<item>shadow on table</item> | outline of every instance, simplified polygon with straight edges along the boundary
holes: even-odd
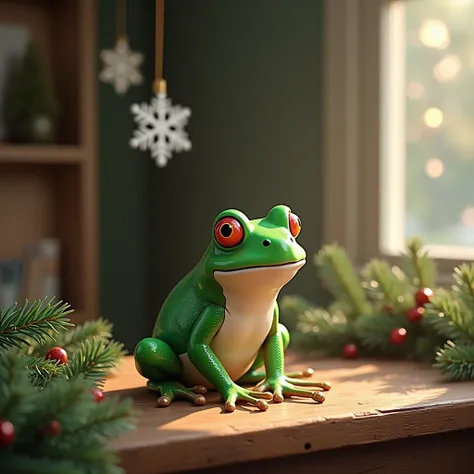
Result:
[[[160,408],[156,406],[156,400],[160,394],[150,391],[144,387],[142,388],[134,388],[113,392],[122,398],[132,397],[134,401],[134,407],[140,412],[142,417],[148,413],[152,416],[156,413],[160,413],[160,417],[154,416],[153,421],[156,427],[162,426],[171,423],[176,420],[198,412],[205,411],[212,409],[216,411],[224,417],[229,416],[233,414],[225,411],[219,393],[211,391],[206,394],[207,403],[203,406],[197,406],[188,401],[179,399],[172,403],[171,407],[165,408]],[[247,412],[251,414],[263,413],[254,407],[238,404],[236,410]]]

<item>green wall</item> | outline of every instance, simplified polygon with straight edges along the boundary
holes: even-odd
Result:
[[[176,155],[165,169],[156,168],[146,154],[129,149],[126,141],[134,129],[129,109],[131,101],[149,100],[153,69],[153,1],[129,2],[128,22],[130,39],[134,48],[146,54],[147,83],[123,98],[116,96],[109,86],[100,85],[101,183],[101,276],[102,314],[115,322],[116,336],[131,348],[139,338],[149,334],[161,303],[173,286],[200,257],[210,237],[212,220],[218,212],[229,207],[239,208],[251,217],[263,216],[274,204],[283,203],[290,205],[303,221],[303,230],[300,240],[311,256],[320,246],[321,204],[321,89],[322,0],[271,0],[223,2],[219,0],[168,0],[165,4],[165,44],[164,73],[172,100],[193,109],[188,129],[194,146],[191,152]],[[113,0],[101,0],[99,9],[100,49],[113,42]],[[315,270],[310,262],[285,290],[311,297],[316,291]]]

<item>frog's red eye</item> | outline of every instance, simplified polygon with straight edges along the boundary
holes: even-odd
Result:
[[[297,237],[299,234],[301,230],[301,221],[298,216],[290,212],[289,217],[289,225],[290,231],[293,236],[293,237]]]
[[[218,221],[215,227],[215,238],[218,244],[224,247],[229,248],[234,247],[241,243],[244,237],[244,232],[243,228],[241,224],[237,219],[230,217],[224,217]]]

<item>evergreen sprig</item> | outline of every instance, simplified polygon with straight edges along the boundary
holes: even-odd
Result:
[[[102,318],[84,322],[82,325],[74,327],[68,330],[56,334],[50,333],[50,340],[46,341],[41,344],[36,344],[33,342],[30,346],[29,353],[34,356],[41,357],[45,355],[49,349],[55,346],[60,346],[68,352],[76,351],[80,349],[86,340],[93,338],[106,341],[112,339],[112,323]]]
[[[115,454],[110,447],[109,441],[132,429],[135,423],[135,415],[130,398],[123,400],[108,393],[99,404],[92,391],[103,385],[105,379],[124,354],[123,345],[112,339],[112,325],[104,320],[92,321],[72,329],[67,316],[71,312],[68,305],[44,300],[4,309],[0,314],[0,423],[6,420],[15,426],[15,437],[12,445],[0,447],[0,470],[12,474],[40,474],[44,473],[79,474],[123,474]],[[50,347],[64,345],[68,348],[69,359],[66,364],[44,358]],[[59,423],[60,431],[53,434],[48,430],[52,422]]]
[[[54,298],[48,300],[46,299],[34,301],[30,304],[27,299],[21,306],[16,303],[9,307],[5,308],[0,311],[0,348],[19,347],[23,344],[28,344],[28,339],[32,339],[39,344],[43,343],[61,330],[65,330],[72,325],[68,317],[73,311],[68,304],[59,301],[53,304]]]
[[[402,259],[402,263],[401,266],[403,271],[412,282],[412,286],[416,288],[421,288],[425,287],[432,288],[436,282],[436,265],[433,259],[429,256],[428,252],[424,249],[421,239],[417,238],[412,238],[407,242],[406,251],[401,255]]]
[[[398,267],[394,267],[384,260],[378,259],[372,259],[369,263],[364,266],[361,272],[362,280],[362,286],[366,291],[368,296],[380,306],[385,306],[400,310],[405,310],[414,304],[414,299],[412,294],[407,291],[407,281],[405,275]]]
[[[314,259],[322,284],[328,289],[334,300],[328,308],[321,308],[298,296],[285,296],[280,303],[281,313],[297,319],[295,347],[307,350],[311,347],[316,351],[322,351],[330,355],[341,354],[346,344],[355,344],[360,355],[412,359],[431,363],[450,378],[454,380],[474,379],[474,264],[463,263],[453,270],[453,284],[450,289],[435,288],[436,276],[436,265],[418,238],[409,240],[401,258],[401,266],[392,266],[384,259],[372,259],[362,269],[359,275],[342,247],[336,244],[323,247]],[[424,290],[433,288],[434,294],[417,309],[417,293],[424,295]],[[406,329],[406,336],[397,342],[392,339],[392,333]]]
[[[448,375],[450,379],[459,381],[464,380],[474,380],[474,345],[466,343],[456,344],[450,340],[437,353],[435,366],[444,374]]]
[[[366,313],[371,310],[371,306],[360,284],[358,275],[352,263],[343,248],[337,245],[324,246],[315,257],[314,261],[318,269],[319,275],[326,289],[335,296],[339,303],[345,307],[346,316],[349,320],[357,315]]]
[[[93,380],[98,386],[102,386],[109,371],[114,368],[118,360],[126,353],[123,349],[123,344],[113,341],[106,341],[102,339],[93,338],[85,341],[81,345],[81,349],[73,354],[69,362],[65,367],[65,373],[68,378],[73,378],[79,375],[83,376],[90,380]]]
[[[350,336],[347,332],[351,330],[351,326],[347,324],[347,319],[342,311],[336,309],[332,312],[318,308],[313,308],[311,304],[304,298],[297,296],[295,297],[283,297],[282,304],[286,309],[287,312],[291,311],[293,315],[298,314],[300,317],[296,327],[303,335],[311,337],[314,344],[317,348],[331,354],[338,354]]]

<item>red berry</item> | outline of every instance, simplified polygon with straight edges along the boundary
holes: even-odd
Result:
[[[425,311],[423,307],[415,307],[409,309],[406,314],[407,315],[407,319],[411,322],[419,322],[422,318]]]
[[[55,420],[53,420],[48,426],[45,431],[45,433],[46,433],[53,437],[58,435],[60,433],[61,429],[61,425],[59,421]]]
[[[416,292],[415,297],[416,302],[417,306],[421,307],[424,306],[430,302],[430,299],[433,295],[433,291],[429,288],[422,288]]]
[[[407,333],[406,329],[402,328],[396,328],[391,331],[390,335],[390,339],[393,344],[403,344],[405,341],[407,334]]]
[[[105,395],[104,394],[101,390],[96,387],[95,386],[92,390],[92,392],[95,397],[97,403],[99,403],[103,400]]]
[[[346,344],[343,349],[343,356],[348,359],[352,359],[356,358],[358,354],[358,350],[356,345],[354,344]]]
[[[60,364],[66,364],[68,360],[68,356],[67,353],[63,348],[59,347],[54,347],[47,351],[46,358],[47,360],[51,360],[56,361]]]
[[[15,429],[14,425],[10,422],[6,420],[0,420],[0,446],[7,446],[13,443],[15,438]]]

